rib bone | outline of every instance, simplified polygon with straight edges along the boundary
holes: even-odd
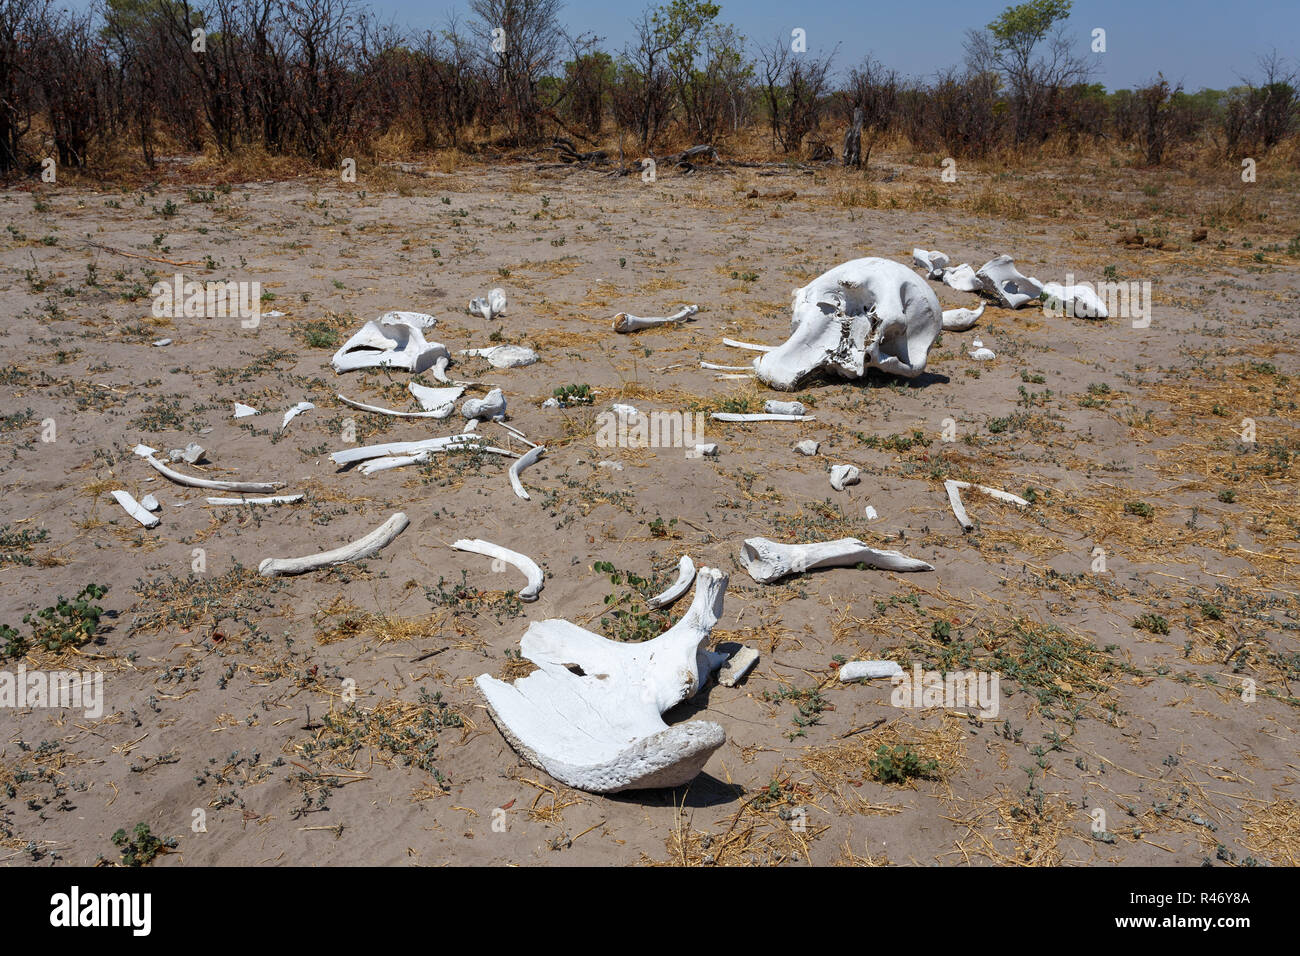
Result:
[[[295,575],[321,568],[334,566],[365,559],[377,553],[394,540],[410,524],[407,515],[398,511],[382,525],[359,540],[329,551],[299,558],[267,558],[259,564],[259,573],[263,576]]]
[[[684,555],[680,560],[678,577],[676,581],[664,591],[647,601],[647,606],[651,608],[661,608],[669,606],[685,593],[690,586],[696,575],[695,565],[689,556]]]
[[[526,468],[532,465],[543,455],[546,450],[544,446],[535,446],[511,465],[509,471],[509,477],[513,488],[516,495],[524,500],[530,500],[530,496],[524,488],[520,479],[520,473]]]
[[[897,571],[919,571],[934,570],[931,564],[905,556],[897,551],[873,549],[856,538],[845,538],[832,541],[802,544],[781,544],[762,537],[757,537],[744,540],[739,557],[740,563],[757,583],[771,583],[791,574],[829,567],[853,566],[860,563],[879,569]]]
[[[511,564],[524,573],[529,584],[517,593],[521,601],[529,602],[536,601],[543,586],[543,574],[539,566],[529,557],[487,541],[479,539],[460,539],[452,544],[452,548],[482,555]]]
[[[284,486],[284,482],[243,482],[212,480],[188,476],[172,470],[154,457],[154,450],[142,445],[137,445],[134,450],[137,455],[143,458],[164,476],[181,485],[219,491],[255,493],[268,493]]]

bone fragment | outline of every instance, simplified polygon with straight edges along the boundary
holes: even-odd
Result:
[[[160,519],[147,510],[131,495],[127,492],[122,490],[115,490],[110,493],[126,512],[146,528],[152,528],[160,524]]]
[[[972,327],[984,312],[986,304],[981,302],[977,310],[973,310],[965,308],[946,310],[942,313],[942,327],[944,331],[965,331]]]
[[[860,471],[857,467],[850,465],[835,465],[830,468],[830,482],[835,491],[844,491],[846,486],[860,483]]]
[[[903,670],[900,665],[892,661],[851,661],[842,665],[839,670],[838,677],[841,682],[850,682],[868,679],[889,678],[903,674]]]
[[[801,544],[781,544],[762,537],[757,537],[744,540],[739,557],[740,563],[757,583],[771,583],[789,575],[821,568],[851,566],[862,564],[879,569],[897,571],[921,571],[934,570],[931,564],[905,556],[897,551],[873,549],[856,538],[845,538],[832,541]]]

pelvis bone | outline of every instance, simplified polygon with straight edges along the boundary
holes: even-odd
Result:
[[[818,371],[832,372],[846,378],[862,377],[870,367],[909,378],[924,372],[928,351],[941,330],[941,310],[936,295],[922,278],[900,263],[878,258],[861,258],[837,266],[795,292],[791,336],[785,344],[758,357],[753,364],[759,379],[772,388],[791,390]]]
[[[434,317],[422,313],[402,312],[388,312],[378,319],[367,323],[338,350],[331,363],[336,372],[340,373],[368,367],[392,367],[419,373],[433,366],[437,360],[450,358],[447,349],[442,344],[426,342],[422,331],[436,324]]]
[[[701,568],[692,605],[678,623],[655,639],[634,645],[611,641],[560,618],[533,623],[520,641],[520,654],[537,665],[538,670],[510,684],[482,674],[475,682],[487,701],[489,713],[505,738],[524,759],[570,787],[603,794],[625,790],[679,786],[692,780],[726,739],[721,725],[697,720],[669,727],[660,715],[697,692],[717,661],[704,646],[721,613],[727,578],[717,569]]]
[[[1043,284],[1035,278],[1023,276],[1015,266],[1011,256],[1001,255],[986,263],[977,273],[977,277],[981,280],[983,292],[993,297],[1005,308],[1016,309],[1038,298],[1043,291]]]

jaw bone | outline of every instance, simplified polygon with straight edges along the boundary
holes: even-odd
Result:
[[[1056,283],[1048,283],[1043,286],[1043,290],[1047,295],[1045,302],[1045,309],[1080,318],[1109,318],[1109,313],[1105,303],[1089,285],[1074,285],[1066,286]]]
[[[397,512],[381,526],[359,540],[329,551],[298,558],[267,558],[259,564],[259,574],[267,577],[299,574],[320,568],[338,565],[364,559],[377,553],[394,540],[410,523],[405,513]]]
[[[861,258],[837,266],[795,292],[791,336],[785,344],[757,358],[753,364],[759,379],[774,389],[791,390],[818,371],[825,370],[846,378],[860,378],[871,368],[911,378],[924,372],[928,351],[941,330],[941,310],[936,296],[927,283],[903,264],[879,258]]]
[[[642,317],[623,312],[616,314],[613,321],[613,329],[620,333],[628,333],[648,328],[670,324],[691,319],[698,311],[698,305],[688,305],[681,308],[678,312],[666,317]]]
[[[506,311],[507,301],[504,290],[498,287],[491,289],[486,298],[473,298],[469,304],[469,311],[473,314],[478,314],[486,319],[491,320]]]
[[[420,313],[388,312],[378,319],[367,323],[337,351],[330,364],[339,373],[370,367],[391,367],[419,373],[433,366],[438,359],[448,357],[448,350],[442,344],[426,342],[422,330],[432,327],[437,320]]]
[[[827,542],[800,544],[781,544],[762,537],[756,537],[744,540],[738,560],[755,582],[764,584],[774,582],[791,574],[829,567],[854,566],[861,563],[878,569],[898,571],[933,571],[933,565],[908,557],[896,551],[875,549],[854,538],[845,538]]]
[[[946,310],[942,314],[942,331],[964,331],[971,328],[984,312],[986,304],[982,302],[977,310],[963,308]]]
[[[977,273],[982,283],[982,291],[998,300],[1004,308],[1016,309],[1038,298],[1044,289],[1043,284],[1036,279],[1022,275],[1016,268],[1012,256],[1001,255],[986,263]]]
[[[539,670],[510,684],[482,674],[475,682],[487,701],[489,713],[505,738],[524,759],[570,787],[604,794],[626,790],[679,786],[693,779],[725,740],[725,731],[714,722],[694,721],[669,727],[660,715],[698,691],[715,661],[702,649],[721,614],[727,578],[717,569],[701,568],[691,608],[676,625],[650,641],[634,644],[613,642],[564,620],[554,619],[533,623],[521,640],[520,655],[536,664]]]

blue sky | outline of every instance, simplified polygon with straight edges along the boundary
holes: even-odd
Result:
[[[1238,83],[1240,75],[1255,76],[1257,57],[1274,49],[1292,61],[1300,54],[1300,0],[1076,0],[1065,28],[1083,52],[1088,52],[1094,27],[1106,29],[1107,53],[1092,57],[1097,65],[1096,80],[1111,89],[1138,86],[1161,70],[1170,82],[1183,82],[1189,91],[1205,87],[1223,88]],[[857,64],[867,52],[904,75],[925,77],[962,59],[962,42],[967,29],[988,24],[1007,4],[1008,0],[815,0],[799,4],[784,0],[721,0],[722,20],[733,24],[752,41],[765,41],[803,27],[812,53],[839,46],[835,66],[842,69]],[[648,4],[641,0],[566,0],[561,17],[570,32],[590,32],[605,38],[605,49],[620,49],[632,36],[630,21]],[[367,5],[385,20],[411,27],[441,27],[453,11],[464,21],[469,15],[468,0],[373,0]],[[90,0],[68,0],[71,6],[84,7]]]

